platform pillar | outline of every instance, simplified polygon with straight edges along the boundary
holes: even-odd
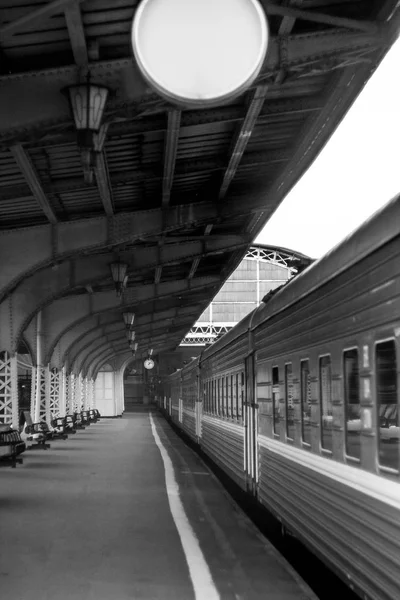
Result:
[[[94,389],[95,384],[93,379],[91,378],[89,381],[89,407],[93,409],[97,408],[96,407],[96,405]]]
[[[64,417],[67,415],[66,409],[67,404],[66,391],[67,393],[66,384],[66,372],[64,366],[59,373],[58,400],[59,416]]]
[[[75,408],[75,376],[72,372],[68,376],[68,410],[69,414],[73,415]]]
[[[10,424],[17,429],[19,420],[18,415],[18,387],[17,364],[17,354],[12,355],[8,352],[0,352],[0,422]]]
[[[60,414],[59,409],[59,394],[60,376],[58,370],[55,368],[52,369],[48,368],[48,376],[47,380],[48,384],[48,389],[45,396],[49,398],[49,403],[48,418],[50,422]]]

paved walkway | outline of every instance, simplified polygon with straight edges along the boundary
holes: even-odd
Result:
[[[0,469],[0,595],[6,600],[168,600],[210,600],[214,598],[241,600],[306,600],[314,597],[241,512],[197,456],[180,439],[160,416],[136,413],[126,415],[121,419],[104,419],[64,441],[52,442],[50,450],[25,452],[23,465],[13,469]]]

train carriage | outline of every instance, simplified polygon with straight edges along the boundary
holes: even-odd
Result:
[[[180,377],[187,382],[196,370],[198,374],[198,404],[203,406],[195,413],[200,447],[239,485],[277,516],[293,534],[300,538],[363,597],[375,600],[394,600],[400,597],[400,445],[399,441],[400,273],[400,200],[398,196],[331,252],[282,287],[220,340],[203,352],[196,364],[183,368]],[[184,384],[182,404],[191,402],[192,387]]]

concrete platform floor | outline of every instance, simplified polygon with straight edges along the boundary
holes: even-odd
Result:
[[[64,441],[54,441],[48,451],[33,450],[24,453],[24,463],[15,469],[0,469],[0,595],[3,600],[140,600],[144,599],[205,600],[214,598],[241,600],[308,600],[316,597],[262,536],[226,493],[198,456],[189,449],[161,417],[153,414],[154,427],[171,461],[178,489],[169,484],[168,490],[173,503],[181,501],[202,556],[195,557],[189,573],[188,548],[184,549],[169,505],[163,459],[152,432],[150,414],[134,413],[115,420],[104,419]],[[198,586],[203,558],[211,576],[211,586]],[[181,526],[188,527],[183,514],[174,514]],[[197,572],[197,584],[193,584],[193,570]]]

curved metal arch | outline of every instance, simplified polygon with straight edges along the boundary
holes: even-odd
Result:
[[[75,371],[79,371],[81,370],[87,356],[91,353],[92,349],[94,350],[102,344],[102,340],[111,344],[117,343],[120,338],[120,332],[115,332],[113,333],[100,335],[96,338],[87,343],[78,353],[73,361],[71,361],[71,369]]]
[[[80,354],[92,343],[104,336],[112,335],[117,332],[121,333],[125,331],[124,323],[121,323],[121,319],[119,319],[98,327],[93,328],[80,336],[80,340],[73,343],[73,344],[68,351],[68,355],[71,365],[77,361]]]
[[[116,214],[111,217],[103,216],[29,228],[7,231],[7,235],[0,235],[0,256],[7,256],[12,247],[15,260],[7,268],[7,260],[2,271],[2,286],[0,290],[0,303],[26,278],[40,270],[86,253],[133,242],[151,236],[158,236],[167,232],[178,231],[188,223],[201,225],[213,222],[220,214],[244,213],[242,201],[237,199],[225,202],[221,207],[212,202],[185,204]],[[19,273],[15,273],[15,264],[21,265]],[[238,245],[247,244],[245,240]]]
[[[108,360],[109,356],[106,359],[102,358],[99,361],[93,372],[94,379],[96,376],[97,378],[97,375],[100,370],[104,364],[104,362],[102,361]],[[127,358],[128,365],[131,359],[134,360],[130,352],[129,352]],[[116,356],[122,355],[120,356],[122,356],[127,353],[125,351],[121,351],[116,354]],[[119,367],[118,371],[121,372],[121,370]]]
[[[107,350],[111,352],[115,350],[109,341],[105,341],[89,352],[87,354],[84,360],[81,365],[81,372],[88,373],[88,365],[98,357],[103,352]]]
[[[116,299],[114,291],[102,292],[89,296],[92,300],[88,301],[84,311],[79,307],[74,311],[80,315],[77,319],[73,311],[63,307],[60,319],[65,319],[65,310],[69,315],[69,321],[52,339],[48,340],[49,347],[46,353],[46,359],[49,363],[55,347],[64,333],[85,319],[93,315],[99,315],[107,312],[116,310],[121,311],[132,308],[134,310],[139,306],[147,303],[152,300],[159,301],[170,297],[175,294],[183,294],[198,289],[202,290],[206,287],[215,287],[221,284],[218,276],[207,276],[193,279],[194,280],[181,279],[158,284],[152,284],[138,288],[130,288],[126,291],[123,301]],[[57,302],[62,302],[66,303],[66,298]]]
[[[166,319],[174,321],[183,317],[188,317],[198,312],[203,308],[200,303],[181,308],[174,306],[158,311],[151,309],[147,312],[138,314],[136,325],[138,331],[147,327],[154,327],[154,325],[161,322],[165,323]],[[68,347],[65,349],[62,361],[66,362],[68,356],[72,362],[77,352],[75,352],[75,345],[82,341],[87,336],[101,329],[107,334],[112,332],[111,326],[115,325],[122,324],[122,317],[119,313],[115,313],[117,318],[98,323],[89,329],[82,332],[77,338],[70,341]],[[155,314],[157,318],[153,318]],[[124,326],[122,325],[122,332]]]
[[[69,352],[73,346],[74,343],[89,331],[94,331],[98,329],[109,322],[107,318],[110,313],[109,312],[98,314],[91,314],[83,318],[69,326],[59,335],[52,347],[49,348],[47,353],[51,358],[50,363],[55,362],[55,357],[58,346],[59,353],[62,357],[61,361],[65,362],[68,360]]]
[[[99,355],[94,359],[92,361],[87,367],[86,372],[85,370],[87,378],[88,377],[92,377],[95,381],[95,377],[93,376],[94,370],[95,365],[99,364],[99,362],[103,361],[102,364],[106,364],[104,363],[109,360],[115,353],[115,352],[107,348],[107,349],[103,350],[101,354]],[[97,374],[96,372],[96,376],[97,378]],[[102,360],[105,359],[104,361]]]
[[[44,267],[24,278],[11,293],[12,298],[16,297],[19,310],[14,319],[14,328],[17,338],[39,311],[43,311],[48,306],[75,290],[87,287],[91,287],[102,281],[111,280],[110,265],[113,259],[113,249],[109,249],[105,254],[92,254],[61,260],[56,265]],[[144,249],[139,247],[134,253],[134,263],[141,267],[132,266],[132,256],[128,251],[124,261],[130,264],[129,273],[133,275],[149,269],[185,261],[191,261],[195,258],[213,254],[222,250],[229,251],[245,245],[244,236],[232,235],[203,241],[195,240],[165,245],[161,250],[157,247]]]
[[[284,247],[254,243],[248,248],[243,260],[250,259],[256,259],[285,267],[293,271],[298,269],[299,267],[303,268],[311,263],[315,260],[308,256],[296,251]]]
[[[96,348],[89,353],[87,355],[81,365],[81,372],[83,372],[87,375],[89,364],[95,360],[100,354],[106,350],[110,350],[111,355],[117,353],[121,348],[113,347],[111,343],[107,341],[100,346]]]

